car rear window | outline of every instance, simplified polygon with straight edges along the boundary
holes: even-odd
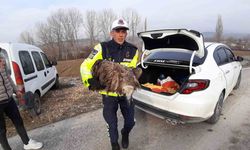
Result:
[[[189,64],[191,57],[192,53],[175,52],[171,51],[167,51],[161,50],[163,51],[156,51],[151,53],[145,60],[145,62],[152,62],[163,63],[184,65],[189,65]],[[193,66],[201,65],[204,61],[207,53],[205,49],[205,56],[201,58],[200,58],[196,56],[194,57]]]
[[[30,55],[28,51],[19,51],[19,55],[22,67],[25,75],[27,75],[31,73],[34,73],[35,72],[33,62],[32,64],[32,60]]]

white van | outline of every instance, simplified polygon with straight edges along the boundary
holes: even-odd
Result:
[[[0,43],[0,52],[4,55],[6,59],[7,71],[20,91],[24,93],[24,94],[32,92],[32,98],[24,98],[18,101],[18,105],[24,108],[29,108],[37,115],[41,113],[40,102],[40,97],[44,95],[47,91],[53,87],[53,86],[57,88],[59,85],[59,78],[58,73],[55,66],[57,61],[50,62],[44,52],[39,48],[35,46],[27,44],[19,43]]]

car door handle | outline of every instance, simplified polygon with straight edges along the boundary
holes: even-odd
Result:
[[[231,72],[228,70],[224,73],[227,74]]]

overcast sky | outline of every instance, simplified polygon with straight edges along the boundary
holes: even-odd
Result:
[[[0,42],[17,42],[19,38],[20,33],[25,30],[33,29],[36,23],[45,21],[50,14],[60,8],[71,8],[73,7],[78,9],[84,14],[88,10],[92,10],[99,11],[104,9],[111,8],[118,14],[123,10],[127,8],[132,8],[136,10],[142,18],[147,17],[148,25],[148,29],[177,28],[184,28],[197,30],[201,32],[214,32],[218,15],[222,16],[224,32],[229,33],[246,33],[250,34],[250,0],[87,0],[32,0],[0,0]]]

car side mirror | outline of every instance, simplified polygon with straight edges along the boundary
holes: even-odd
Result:
[[[51,61],[51,64],[55,66],[57,65],[57,61],[53,61],[55,60]]]
[[[55,66],[57,65],[57,61],[56,58],[53,58],[53,60],[51,60],[51,64]]]
[[[236,59],[236,61],[240,61],[240,62],[244,60],[244,58],[240,56],[237,56]]]

